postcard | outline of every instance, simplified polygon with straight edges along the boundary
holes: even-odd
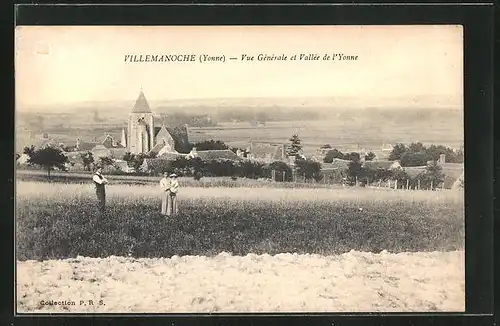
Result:
[[[463,27],[451,25],[351,26],[18,26],[15,31],[16,289],[16,313],[158,313],[465,312],[465,296]]]

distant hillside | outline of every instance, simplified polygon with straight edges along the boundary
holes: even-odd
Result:
[[[314,109],[320,111],[324,111],[332,109],[353,109],[376,108],[397,108],[440,109],[444,108],[455,109],[461,109],[462,105],[459,101],[448,97],[438,96],[431,96],[401,97],[388,99],[376,98],[368,99],[361,97],[338,97],[278,98],[227,98],[205,99],[182,99],[160,100],[148,97],[148,101],[153,110],[159,113],[170,111],[179,111],[197,113],[211,113],[215,110],[222,111],[246,108],[275,108],[300,110]],[[15,109],[20,112],[56,112],[60,113],[87,110],[97,110],[103,114],[107,111],[118,111],[123,112],[131,109],[135,101],[135,97],[126,100],[108,101],[92,101],[68,104],[47,105],[34,107],[19,106]]]

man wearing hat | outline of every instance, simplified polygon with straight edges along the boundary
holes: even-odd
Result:
[[[103,212],[104,214],[105,206],[105,186],[108,182],[108,181],[102,174],[102,168],[98,167],[93,177],[93,182],[95,186],[97,199],[98,199],[98,206],[102,214]]]

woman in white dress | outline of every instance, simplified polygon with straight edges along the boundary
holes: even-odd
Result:
[[[161,207],[161,214],[163,215],[167,215],[167,208],[170,195],[170,181],[168,178],[168,173],[164,173],[163,177],[160,181],[160,187],[162,191],[161,202],[162,200]]]

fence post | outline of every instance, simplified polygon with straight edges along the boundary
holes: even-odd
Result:
[[[407,179],[406,186],[406,190],[409,190],[409,179]]]
[[[286,171],[283,171],[283,182],[285,182],[286,178],[285,179],[286,174]]]
[[[417,182],[417,190],[420,190],[420,179],[418,179]]]
[[[430,190],[432,191],[433,189],[433,180],[431,180]]]
[[[396,178],[395,183],[394,189],[397,189],[398,180]]]

